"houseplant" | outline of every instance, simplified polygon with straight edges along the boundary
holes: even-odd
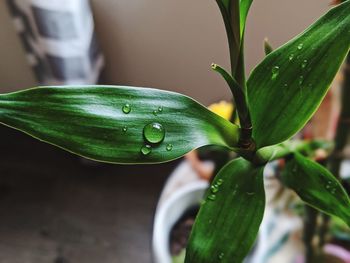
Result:
[[[257,66],[246,82],[244,67],[244,32],[246,19],[252,0],[216,0],[224,18],[230,50],[231,73],[213,63],[212,68],[224,78],[232,92],[237,112],[230,122],[218,116],[190,98],[176,93],[143,88],[112,86],[39,87],[18,92],[0,95],[0,122],[42,140],[84,157],[104,162],[132,164],[166,162],[180,157],[191,150],[208,145],[217,145],[238,153],[241,157],[229,162],[216,176],[197,217],[187,249],[186,262],[241,262],[249,251],[256,237],[264,213],[265,199],[262,174],[265,164],[272,160],[286,158],[287,162],[281,177],[286,186],[294,190],[308,204],[328,214],[337,216],[350,226],[350,203],[348,195],[335,177],[323,167],[311,160],[315,148],[329,148],[329,143],[320,141],[295,141],[288,140],[304,126],[318,107],[349,50],[350,42],[350,4],[349,0],[332,9],[304,32],[286,44],[272,52]]]

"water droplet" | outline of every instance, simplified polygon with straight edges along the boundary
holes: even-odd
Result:
[[[297,50],[302,50],[304,45],[302,42],[301,44],[299,44],[297,48],[299,49]]]
[[[299,85],[301,86],[303,84],[304,80],[304,76],[300,76],[299,79]]]
[[[144,127],[143,133],[146,140],[150,143],[155,144],[159,143],[163,141],[165,136],[165,131],[162,125],[158,123],[150,123]]]
[[[209,200],[214,201],[216,200],[216,195],[214,194],[210,194],[208,197]]]
[[[126,133],[128,129],[127,125],[126,127],[125,125],[122,129],[123,132]]]
[[[291,61],[294,59],[294,54],[290,54],[288,58],[290,62]]]
[[[143,147],[142,145],[141,152],[143,155],[149,155],[152,151],[152,147],[149,145],[144,145]]]
[[[219,186],[217,185],[212,185],[211,188],[211,192],[215,194],[216,193],[219,191]]]
[[[131,112],[131,105],[129,104],[125,104],[122,108],[123,113],[128,114]]]
[[[287,88],[288,86],[288,84],[286,82],[284,85],[284,88]]]
[[[331,190],[331,194],[333,194],[333,196],[336,192],[336,188],[334,188]]]
[[[218,179],[216,183],[218,186],[222,185],[223,183],[223,179]]]
[[[274,80],[278,77],[280,70],[279,66],[274,66],[272,69],[272,75],[271,79]]]
[[[220,253],[218,257],[221,261],[224,257],[224,253]]]
[[[156,110],[154,110],[153,113],[153,115],[157,116],[158,115],[158,111]]]
[[[172,151],[173,147],[173,145],[172,144],[168,144],[166,147],[167,152],[168,151]]]
[[[309,83],[308,86],[308,88],[312,88],[313,86],[313,84]]]
[[[301,65],[301,68],[304,69],[305,69],[308,63],[308,60],[304,60]]]
[[[158,107],[158,112],[162,112],[163,111],[163,107],[161,106]]]
[[[255,194],[254,192],[247,192],[247,195],[251,196]]]

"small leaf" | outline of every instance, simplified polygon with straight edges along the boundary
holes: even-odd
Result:
[[[253,1],[254,0],[240,0],[240,17],[241,35],[243,35],[244,34],[246,22],[249,10]]]
[[[350,227],[350,201],[346,192],[337,179],[326,169],[322,166],[310,160],[298,153],[296,153],[294,158],[288,161],[285,169],[282,174],[282,179],[285,185],[295,191],[303,201],[327,214],[336,216],[342,219]]]
[[[240,158],[232,161],[219,172],[206,196],[205,202],[201,207],[193,228],[187,249],[186,263],[238,262],[241,262],[245,257],[254,243],[263,217],[265,205],[265,195],[263,183],[263,172],[264,166],[256,167],[246,160]]]
[[[350,1],[346,2],[332,9],[302,34],[270,54],[257,67],[252,73],[248,81],[248,97],[253,127],[253,136],[256,141],[258,148],[279,143],[289,138],[301,129],[310,118],[319,106],[344,59],[349,50],[350,42]]]
[[[92,159],[105,162],[122,163],[154,163],[168,161],[179,157],[192,150],[205,145],[217,145],[227,147],[235,146],[238,140],[238,127],[208,110],[197,102],[186,96],[171,92],[142,88],[110,86],[79,86],[75,87],[41,87],[13,93],[0,95],[0,123],[15,128],[41,140],[55,145],[76,154]]]

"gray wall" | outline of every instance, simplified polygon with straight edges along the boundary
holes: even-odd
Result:
[[[222,80],[210,71],[210,64],[214,62],[228,67],[228,52],[223,24],[218,9],[214,0],[92,0],[93,7],[99,39],[107,59],[106,78],[108,84],[121,84],[152,87],[178,91],[194,97],[205,104],[224,98],[229,99],[229,94]],[[329,0],[255,0],[249,18],[246,40],[246,59],[248,72],[263,58],[262,41],[267,35],[274,46],[280,45],[303,30],[318,17],[328,9]],[[0,92],[30,87],[36,84],[29,68],[26,63],[19,41],[15,33],[8,13],[4,1],[0,1]]]

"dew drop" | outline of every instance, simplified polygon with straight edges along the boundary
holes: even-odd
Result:
[[[127,125],[126,127],[125,125],[122,129],[123,133],[126,133],[128,129]]]
[[[211,192],[215,194],[216,193],[219,191],[219,186],[217,185],[212,185],[211,188]]]
[[[163,107],[161,106],[158,107],[158,112],[163,112]]]
[[[304,69],[305,69],[308,63],[308,60],[304,60],[301,65],[301,68]]]
[[[288,58],[290,62],[291,61],[294,59],[294,54],[290,54]]]
[[[221,261],[224,257],[224,253],[220,253],[218,257]]]
[[[288,86],[288,84],[286,82],[284,85],[284,88],[287,88]]]
[[[168,151],[172,151],[173,147],[173,145],[172,144],[168,144],[166,147],[167,152]]]
[[[128,114],[131,112],[131,105],[129,104],[125,104],[122,108],[123,113]]]
[[[209,200],[214,201],[216,200],[216,195],[214,194],[210,194],[208,197]]]
[[[143,155],[149,155],[152,151],[152,147],[149,145],[144,145],[143,147],[142,145],[141,152]]]
[[[158,115],[158,111],[156,110],[154,110],[153,113],[153,115],[157,116]]]
[[[272,69],[272,75],[271,79],[274,80],[278,77],[280,70],[279,66],[274,66]]]
[[[150,143],[155,144],[159,143],[163,141],[165,136],[165,131],[162,125],[158,123],[151,123],[147,125],[146,125],[143,130],[144,138]]]
[[[301,86],[303,84],[304,80],[304,76],[300,76],[299,79],[299,85]]]
[[[297,50],[302,50],[304,45],[302,42],[301,44],[299,44],[297,48],[299,49]]]
[[[222,185],[223,183],[223,179],[218,179],[216,183],[218,186]]]

